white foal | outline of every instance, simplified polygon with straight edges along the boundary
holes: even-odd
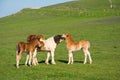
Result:
[[[51,61],[52,64],[57,64],[55,63],[55,59],[54,59],[54,52],[55,52],[56,47],[64,38],[62,38],[62,35],[58,35],[48,38],[47,40],[41,40],[44,43],[44,47],[45,49],[43,49],[44,51],[48,51],[48,53],[47,53],[47,57],[45,62],[46,64],[49,64],[49,59],[51,55],[52,60]],[[42,49],[41,50],[42,50]]]

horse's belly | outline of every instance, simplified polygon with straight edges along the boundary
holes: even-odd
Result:
[[[71,51],[77,51],[81,49],[81,47],[79,46],[71,46],[70,50],[71,48]]]
[[[56,47],[56,45],[50,45],[48,44],[44,46],[44,50],[50,50],[50,51],[55,49]]]

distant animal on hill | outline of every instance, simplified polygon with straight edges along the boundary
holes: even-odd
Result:
[[[64,38],[62,38],[62,35],[57,35],[53,36],[49,38],[46,40],[40,40],[43,41],[44,45],[44,49],[42,49],[40,50],[48,51],[47,56],[47,58],[45,62],[47,64],[49,64],[49,59],[51,55],[52,59],[51,62],[52,64],[56,64],[56,63],[54,59],[54,54],[56,47],[60,42],[64,40]]]
[[[23,52],[27,52],[27,55],[25,65],[27,65],[29,59],[29,64],[31,67],[31,61],[33,57],[33,59],[32,64],[35,65],[37,64],[35,60],[37,52],[36,52],[38,47],[43,47],[44,45],[44,43],[40,41],[40,38],[37,38],[33,40],[33,41],[25,43],[23,42],[19,42],[16,47],[16,67],[19,68],[19,63],[22,56]]]
[[[68,52],[69,59],[68,64],[73,64],[73,60],[74,62],[73,57],[73,53],[71,52],[79,50],[82,48],[85,56],[84,60],[84,64],[86,64],[87,60],[87,55],[89,58],[90,64],[92,64],[92,59],[90,55],[90,53],[88,49],[90,48],[90,42],[85,40],[82,40],[78,42],[75,42],[70,34],[63,34],[62,37],[65,38],[66,41],[66,45]]]

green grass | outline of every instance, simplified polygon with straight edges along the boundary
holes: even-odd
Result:
[[[36,10],[32,9],[25,9],[16,14],[6,17],[0,19],[0,60],[0,80],[119,80],[120,72],[120,53],[119,55],[120,49],[120,15],[120,4],[119,6],[120,1],[118,0],[112,0],[114,5],[113,9],[109,9],[109,4],[107,0],[78,0],[80,1],[75,1],[57,5],[46,7],[39,9]],[[67,65],[68,57],[68,55],[65,44],[65,40],[57,46],[55,53],[55,59],[57,64],[55,65],[48,65],[44,64],[44,62],[46,58],[46,52],[39,52],[37,56],[39,61],[39,65],[37,66],[28,67],[24,66],[24,65],[26,54],[23,54],[23,56],[20,63],[20,67],[18,70],[15,66],[16,61],[15,60],[15,48],[16,44],[20,41],[22,41],[26,42],[26,37],[30,34],[43,34],[47,38],[57,34],[62,34],[65,33],[70,33],[76,41],[83,39],[89,40],[91,42],[91,46],[90,50],[93,61],[91,65],[88,63],[84,65],[83,63],[84,57],[83,52],[81,51],[74,52],[74,64],[70,65]]]

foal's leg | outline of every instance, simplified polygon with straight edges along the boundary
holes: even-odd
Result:
[[[73,64],[73,60],[74,62],[73,57],[73,53],[71,53],[71,57],[72,55],[71,60],[71,64]]]
[[[26,59],[25,65],[26,67],[29,59],[29,54],[27,54]]]
[[[36,56],[35,61],[36,65],[38,65],[38,61]]]
[[[86,51],[89,58],[90,64],[92,64],[92,59],[90,55],[90,52],[88,50]]]
[[[16,67],[19,68],[19,64],[22,54],[23,51],[20,51],[20,53],[16,52]]]
[[[70,63],[70,53],[68,53],[68,58],[69,56],[68,63],[69,65]]]
[[[74,59],[73,61],[73,55],[71,51],[70,50],[68,54],[69,58],[68,64],[73,64]]]
[[[37,66],[36,61],[37,50],[36,48],[33,54],[33,59],[32,64],[36,66],[36,64]]]
[[[73,60],[74,62],[73,57],[73,53],[72,52],[70,53],[71,59],[71,64],[73,64]]]
[[[46,64],[50,64],[49,63],[50,52],[47,53],[47,58],[45,62]]]
[[[83,49],[84,54],[85,58],[84,59],[84,64],[86,64],[87,60],[87,53],[86,49]]]
[[[29,66],[31,66],[32,54],[32,52],[29,52]]]
[[[56,64],[54,58],[54,51],[51,51],[52,61],[51,62],[52,64]]]
[[[19,56],[21,55],[16,54],[16,67],[19,68],[19,59],[20,61]]]

